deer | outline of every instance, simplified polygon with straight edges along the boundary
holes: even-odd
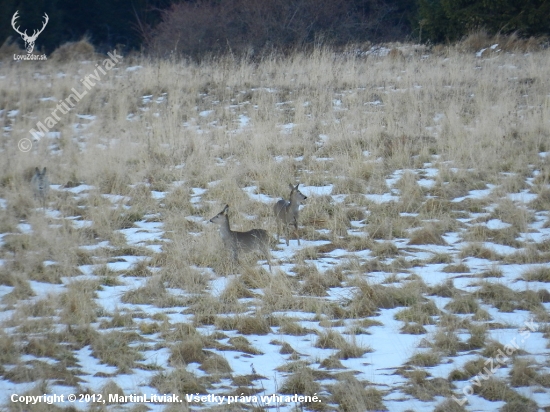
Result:
[[[35,42],[39,35],[44,29],[48,23],[49,19],[48,15],[45,12],[43,17],[45,20],[41,29],[37,31],[37,29],[33,30],[33,36],[28,36],[26,32],[19,31],[19,27],[20,26],[16,27],[16,21],[18,17],[18,11],[16,11],[13,16],[11,21],[13,29],[21,36],[25,43],[25,47],[28,54],[32,53],[35,45]]]
[[[271,273],[271,264],[270,243],[271,237],[266,230],[260,229],[253,229],[245,232],[235,231],[231,230],[228,215],[229,205],[225,205],[224,209],[208,221],[219,225],[220,233],[225,248],[231,255],[234,262],[238,262],[238,256],[239,252],[250,252],[258,250],[266,256],[270,271]]]
[[[299,183],[295,186],[289,184],[290,191],[289,201],[282,199],[275,204],[273,208],[276,219],[277,227],[277,243],[279,243],[281,225],[285,227],[287,233],[286,238],[286,245],[289,246],[290,231],[288,225],[293,225],[298,245],[300,245],[300,241],[298,231],[298,220],[299,206],[308,198],[298,190]]]
[[[35,173],[31,180],[31,184],[35,199],[40,199],[42,205],[45,210],[46,198],[48,194],[49,190],[49,186],[50,184],[47,176],[46,175],[47,171],[45,166],[41,172],[37,166],[35,169]]]

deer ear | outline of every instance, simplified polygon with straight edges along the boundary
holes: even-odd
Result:
[[[46,167],[44,167],[43,170],[42,174],[45,175],[46,171]]]
[[[40,172],[39,168],[37,167],[35,167],[35,173],[39,174]]]
[[[289,188],[292,190],[294,190],[294,186],[291,184],[289,184]]]
[[[299,182],[295,187],[296,190],[298,190]]]
[[[226,204],[226,205],[223,210],[222,212],[223,214],[227,214],[229,207],[230,206]]]

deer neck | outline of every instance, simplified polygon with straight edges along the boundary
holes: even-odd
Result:
[[[231,231],[229,223],[229,220],[227,216],[226,215],[224,220],[220,225],[220,231],[222,238],[227,239],[231,237]]]
[[[288,206],[289,211],[293,214],[295,214],[298,212],[299,208],[299,204],[295,199],[291,199],[290,203]]]

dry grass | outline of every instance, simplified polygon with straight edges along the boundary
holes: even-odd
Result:
[[[206,354],[204,350],[204,341],[200,335],[187,336],[184,341],[177,343],[172,346],[169,361],[172,366],[184,366],[187,364],[194,362],[201,363],[206,359]]]
[[[546,267],[536,267],[538,268],[533,268],[526,271],[521,274],[521,279],[530,282],[530,281],[545,282],[550,282],[550,268]]]
[[[213,324],[219,321],[217,314],[241,313],[245,311],[245,308],[238,302],[224,302],[219,300],[208,294],[209,295],[200,295],[189,299],[185,302],[186,310],[185,308],[184,313],[194,314],[194,326],[202,325]],[[220,319],[224,319],[221,316]]]
[[[265,317],[258,313],[254,316],[219,317],[216,319],[216,326],[222,330],[236,330],[240,333],[246,335],[265,335],[271,332],[270,324]]]
[[[438,263],[445,263],[447,264],[452,262],[452,257],[450,254],[444,253],[436,253],[429,259],[428,259],[427,263],[437,264]]]
[[[414,353],[408,364],[420,368],[438,365],[443,357],[470,350],[493,357],[501,346],[487,339],[487,330],[498,326],[480,304],[505,312],[530,311],[540,323],[549,321],[544,306],[550,299],[545,289],[517,291],[497,282],[509,275],[502,264],[528,265],[518,271],[521,281],[549,282],[550,242],[540,241],[548,227],[550,161],[538,153],[550,150],[548,120],[550,85],[546,71],[550,53],[532,49],[533,42],[477,33],[438,54],[436,50],[410,53],[395,44],[388,56],[353,57],[321,47],[313,53],[245,59],[211,59],[199,64],[184,60],[150,60],[137,56],[108,72],[70,112],[61,115],[50,136],[34,141],[31,152],[21,152],[16,144],[81,84],[79,79],[95,70],[98,56],[85,40],[59,49],[46,64],[24,65],[7,62],[0,67],[0,75],[5,81],[0,96],[0,121],[7,139],[0,154],[0,303],[5,314],[0,335],[1,373],[14,381],[54,380],[86,391],[74,352],[88,346],[98,361],[118,368],[118,373],[162,369],[146,378],[159,393],[261,392],[263,378],[256,374],[231,376],[234,350],[246,361],[267,350],[257,345],[255,336],[277,335],[276,355],[291,361],[278,383],[282,393],[323,394],[323,407],[330,410],[333,403],[345,411],[383,410],[383,392],[349,374],[348,357],[363,365],[369,348],[358,344],[381,311],[394,308],[404,334],[426,334],[423,352]],[[259,227],[274,232],[271,204],[286,193],[289,182],[321,188],[325,194],[311,193],[300,214],[300,235],[304,241],[329,241],[297,248],[273,245],[278,267],[271,276],[251,258],[234,266],[222,248],[218,231],[206,222],[227,202],[232,208],[231,224],[236,231]],[[403,389],[415,398],[425,400],[450,395],[450,385],[419,370],[411,372]],[[549,378],[537,366],[515,358],[509,379],[513,385],[548,385]],[[46,211],[38,209],[32,198],[30,179],[35,166],[47,167],[52,185]],[[491,382],[478,395],[506,401],[503,411],[533,407],[498,381]],[[318,360],[324,371],[296,360],[309,356],[288,338],[335,352]],[[166,349],[171,367],[146,364],[151,349]],[[482,361],[470,363],[452,376],[467,379],[483,369]],[[122,393],[122,384],[113,375],[101,391]],[[421,281],[426,266],[439,265],[430,286]],[[441,402],[435,410],[462,411],[454,402]],[[510,53],[486,50],[481,58],[474,53],[495,43]],[[506,194],[526,192],[535,199],[526,203]],[[117,308],[105,310],[105,296],[116,296]],[[449,298],[443,311],[435,306],[432,296]],[[12,43],[2,45],[0,54],[20,53]],[[44,382],[29,391],[38,394],[53,391]],[[200,378],[185,369],[191,362],[201,369]],[[490,225],[497,219],[510,226],[497,229]],[[301,315],[318,323],[304,327]],[[514,253],[499,252],[502,245],[516,249]],[[180,315],[190,323],[171,323]],[[344,257],[331,257],[336,248]]]
[[[117,310],[112,316],[110,320],[102,320],[99,325],[100,329],[119,328],[128,327],[134,325],[134,320],[131,313],[121,313]]]
[[[464,365],[462,370],[455,369],[450,372],[448,379],[452,381],[457,380],[467,380],[476,375],[486,367],[485,361],[488,361],[484,358],[480,357],[474,360],[469,361]]]
[[[390,240],[394,238],[401,238],[406,237],[406,230],[410,228],[411,224],[399,214],[399,208],[391,203],[382,206],[380,205],[371,207],[371,214],[369,217],[366,229],[370,237],[374,239],[386,240]]]
[[[145,286],[125,292],[121,298],[121,302],[136,304],[147,304],[154,305],[160,308],[183,306],[183,301],[179,298],[171,294],[167,291],[161,278],[157,276],[147,279]]]
[[[61,322],[68,325],[86,325],[94,322],[97,316],[98,306],[94,299],[96,295],[95,293],[99,286],[98,282],[92,281],[75,281],[67,286],[67,291],[60,296],[59,303],[61,311],[60,316]]]
[[[345,412],[360,411],[381,410],[385,409],[382,398],[382,393],[376,389],[371,387],[364,387],[367,386],[356,379],[352,374],[343,374],[338,383],[330,388],[332,402],[338,405],[341,411]]]
[[[475,243],[471,243],[462,248],[458,256],[462,259],[469,257],[476,257],[481,259],[485,259],[489,260],[498,261],[503,257],[493,250],[484,246],[480,244]]]
[[[438,404],[434,410],[434,412],[466,412],[466,409],[461,405],[454,400],[452,399],[448,399]]]
[[[484,225],[472,225],[463,233],[463,239],[469,242],[492,242],[508,246],[517,247],[521,246],[521,243],[515,239],[519,236],[519,231],[515,228],[513,226],[505,229],[490,229]]]
[[[436,324],[432,317],[440,314],[441,313],[437,306],[431,301],[424,303],[417,303],[406,309],[400,311],[395,314],[395,319],[408,322],[415,322],[423,325],[432,324]]]
[[[312,332],[308,330],[308,329],[300,325],[296,322],[289,319],[280,319],[280,325],[279,332],[287,335],[300,336],[305,335]]]
[[[503,312],[510,312],[516,309],[533,310],[540,308],[541,303],[544,299],[543,296],[536,293],[528,293],[531,291],[516,292],[501,284],[493,283],[487,281],[479,282],[481,287],[476,291],[474,295],[480,298],[483,302],[494,306]]]
[[[439,228],[433,224],[429,224],[420,229],[414,231],[410,236],[409,245],[423,245],[428,244],[441,245],[445,245],[447,244],[443,238]]]
[[[326,349],[326,348],[337,349],[340,351],[334,356],[340,359],[356,358],[360,358],[364,353],[373,351],[369,347],[358,347],[354,342],[349,342],[341,335],[337,332],[329,329],[328,331],[320,334],[315,344],[316,347]]]
[[[527,225],[533,221],[534,219],[533,213],[524,207],[520,207],[509,199],[505,198],[500,201],[491,216],[491,217],[502,220],[504,222],[512,225],[512,227],[521,232],[525,232],[527,229]]]
[[[242,352],[253,355],[258,354],[262,354],[262,352],[252,346],[248,340],[245,337],[241,336],[236,336],[238,337],[230,338],[227,342],[235,349]]]
[[[394,243],[387,241],[383,242],[377,242],[373,245],[372,254],[377,257],[382,258],[390,257],[394,257],[400,254],[398,247]]]
[[[445,266],[442,270],[443,272],[448,273],[469,273],[470,271],[469,267],[464,263],[461,263],[457,264],[452,264]]]
[[[483,357],[490,358],[495,358],[502,353],[506,353],[506,349],[504,345],[498,341],[494,340],[489,340],[483,349],[481,353]],[[526,353],[523,350],[519,349],[512,353],[513,357],[517,355]]]
[[[453,297],[458,294],[461,293],[460,290],[455,287],[452,279],[448,279],[441,283],[429,288],[430,295],[435,295],[443,297]]]
[[[221,375],[225,376],[229,376],[232,370],[227,360],[223,357],[215,353],[211,353],[208,357],[201,362],[199,369],[209,374],[217,376]]]
[[[57,48],[52,54],[51,57],[54,61],[64,62],[86,60],[96,59],[100,60],[102,56],[96,55],[94,46],[85,38],[77,42],[72,42],[66,43]]]
[[[401,306],[410,306],[423,300],[422,296],[422,292],[425,286],[417,282],[409,282],[404,286],[399,288],[391,286],[387,287],[379,285],[371,285],[365,282],[359,282],[358,286],[359,290],[356,294],[346,309],[350,317],[363,317],[372,316],[380,308],[393,308]]]
[[[452,313],[459,314],[469,314],[476,313],[479,309],[479,305],[476,299],[471,295],[464,295],[455,297],[452,301],[445,305],[445,309]]]
[[[529,386],[536,385],[539,380],[537,371],[533,367],[534,362],[533,359],[525,359],[515,358],[512,369],[509,374],[510,376],[510,381],[511,385],[515,387],[524,386]]]
[[[113,331],[97,335],[91,345],[92,354],[102,362],[113,366],[117,367],[120,373],[127,373],[133,368],[137,366],[137,361],[144,360],[143,355],[135,348],[130,345],[131,343],[142,340],[141,336],[134,332],[123,332]]]
[[[435,366],[439,364],[441,360],[441,356],[438,352],[432,351],[426,352],[420,352],[415,354],[411,357],[407,363],[409,365],[420,367],[430,367]]]
[[[490,277],[496,278],[500,278],[504,276],[503,273],[502,269],[501,269],[497,266],[492,266],[491,268],[478,274],[478,277],[483,278],[492,278]]]
[[[401,333],[415,335],[421,335],[426,333],[427,331],[424,327],[423,325],[416,323],[406,323],[400,329]]]
[[[487,326],[481,325],[472,324],[469,328],[470,336],[465,346],[467,350],[475,349],[479,349],[484,347],[486,342]]]
[[[460,341],[458,337],[454,331],[444,330],[439,329],[433,336],[433,341],[429,344],[433,349],[447,356],[455,356],[460,348]]]
[[[14,364],[16,363],[19,357],[20,351],[16,344],[16,340],[12,337],[7,334],[2,330],[0,333],[0,360],[3,365]]]
[[[179,368],[170,373],[160,372],[151,379],[150,385],[155,388],[161,393],[169,393],[178,394],[183,398],[185,394],[196,393],[206,393],[208,383],[203,379],[198,378],[193,374],[181,368]]]
[[[446,379],[440,378],[435,378],[429,379],[429,374],[425,371],[421,369],[416,369],[412,371],[404,374],[410,380],[404,390],[404,392],[409,394],[422,401],[434,400],[434,396],[442,396],[449,397],[452,393],[450,384]]]
[[[494,35],[490,35],[484,30],[476,30],[469,34],[460,42],[456,45],[461,49],[476,52],[484,48],[490,49],[491,45],[498,44],[500,50],[522,52],[535,50],[540,46],[541,39],[532,38],[523,38],[518,35],[518,33],[513,33],[510,35],[503,35],[499,33]],[[487,52],[490,54],[491,50]]]
[[[492,377],[479,386],[474,386],[474,392],[483,398],[490,401],[495,401],[499,400],[507,402],[508,404],[515,403],[523,403],[524,407],[524,410],[532,410],[534,403],[535,402],[522,396],[517,392],[511,389],[506,382],[505,382]]]
[[[311,396],[320,392],[320,385],[314,380],[315,376],[313,371],[307,367],[300,368],[290,375],[287,378],[282,384],[280,389],[280,393],[285,394],[301,394]]]

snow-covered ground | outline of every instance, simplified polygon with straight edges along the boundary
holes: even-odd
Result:
[[[358,283],[404,288],[414,280],[434,289],[450,280],[460,293],[474,297],[488,318],[478,320],[473,313],[454,313],[456,318],[487,327],[485,343],[493,340],[505,345],[515,342],[518,359],[531,359],[540,374],[549,374],[547,327],[543,316],[526,309],[501,309],[476,294],[485,283],[502,285],[517,293],[547,291],[549,282],[527,281],[521,276],[529,270],[548,268],[550,258],[537,262],[523,262],[513,257],[534,245],[543,257],[550,241],[549,210],[535,210],[533,202],[540,196],[532,182],[541,171],[539,165],[532,165],[524,178],[527,189],[503,195],[519,210],[526,211],[534,216],[519,232],[514,245],[493,240],[467,241],[467,233],[474,227],[499,233],[514,226],[494,212],[502,199],[495,196],[500,186],[492,181],[450,200],[457,222],[444,231],[441,244],[409,244],[409,233],[389,239],[372,239],[358,250],[349,246],[350,239],[368,238],[372,230],[369,224],[375,217],[368,204],[380,211],[404,200],[400,180],[407,174],[413,174],[423,194],[422,202],[434,197],[429,190],[446,185],[444,173],[469,171],[444,167],[436,155],[418,169],[398,169],[383,178],[388,190],[355,194],[352,205],[346,195],[335,193],[335,183],[300,184],[300,191],[307,196],[302,213],[319,199],[342,208],[352,207],[364,212],[364,218],[351,220],[345,232],[332,237],[330,226],[316,228],[314,234],[302,232],[301,246],[292,238],[288,247],[282,239],[273,250],[273,277],[287,277],[302,286],[307,276],[296,274],[298,258],[325,277],[337,267],[344,273],[339,285],[326,287],[326,294],[304,295],[299,289],[291,291],[296,300],[309,299],[342,308],[341,314],[329,315],[306,308],[281,310],[269,315],[275,319],[264,334],[244,334],[234,329],[223,329],[210,322],[196,322],[191,303],[196,293],[166,284],[167,294],[190,306],[128,303],[124,296],[141,288],[147,288],[162,269],[162,264],[155,266],[154,257],[162,254],[174,239],[162,213],[152,213],[115,232],[129,246],[147,253],[106,256],[106,250],[117,250],[114,244],[103,239],[79,247],[94,257],[95,261],[75,266],[75,275],[62,277],[60,283],[29,281],[34,295],[12,304],[5,299],[17,287],[6,282],[0,283],[1,317],[6,334],[18,337],[20,343],[49,335],[45,332],[20,331],[12,318],[20,306],[59,298],[73,284],[84,280],[102,281],[94,295],[96,319],[89,325],[102,334],[114,331],[137,333],[126,344],[142,355],[129,370],[122,370],[97,358],[90,343],[61,342],[73,359],[67,364],[76,382],[50,376],[32,376],[32,367],[37,361],[59,366],[63,361],[50,355],[24,354],[13,364],[0,365],[0,403],[15,411],[18,396],[31,391],[36,395],[40,382],[46,382],[48,394],[65,395],[57,405],[92,411],[98,405],[109,410],[130,410],[142,402],[136,397],[110,406],[106,395],[115,386],[122,394],[147,397],[176,395],[161,391],[152,383],[183,368],[207,389],[203,394],[192,390],[173,404],[166,398],[146,405],[149,411],[163,411],[172,406],[208,411],[219,403],[228,411],[230,402],[250,409],[286,411],[299,410],[301,403],[285,399],[293,394],[280,392],[287,378],[300,368],[314,371],[319,390],[315,395],[329,410],[339,408],[330,391],[344,372],[349,372],[366,387],[378,389],[386,411],[429,411],[450,397],[448,393],[420,398],[411,393],[406,371],[423,370],[432,378],[450,379],[448,375],[481,356],[484,348],[460,349],[454,353],[442,354],[439,363],[423,367],[411,364],[413,356],[427,352],[449,311],[447,306],[455,297],[423,292],[425,302],[433,302],[439,311],[418,335],[402,331],[406,323],[397,317],[408,306],[377,307],[373,316],[353,316],[346,310],[362,297]],[[200,336],[209,338],[202,351],[210,358],[221,357],[229,364],[230,373],[207,373],[198,361],[182,366],[169,361],[176,341],[167,341],[167,333],[183,325],[193,325]],[[187,186],[187,182],[174,181],[163,190],[151,190],[151,200],[162,209],[167,195],[184,186],[195,212],[181,215],[181,219],[200,228],[195,237],[205,236],[209,228],[202,209],[213,202],[206,196],[219,184],[214,180],[204,187]],[[233,274],[219,274],[208,263],[192,266],[208,283],[198,299],[222,300],[224,292],[245,275],[241,267]],[[339,358],[342,369],[324,367],[323,361],[335,356],[339,350],[317,344],[319,336],[330,331],[340,334],[348,343],[366,349],[362,356]],[[469,379],[450,381],[453,396],[467,401],[464,406],[467,411],[494,411],[506,404],[500,400],[491,401],[468,391]],[[79,216],[67,216],[51,202],[45,211],[36,208],[36,215],[50,226],[67,225],[75,230],[88,230],[94,223]],[[244,309],[243,313],[215,314],[238,318],[262,312],[264,289],[248,287],[251,295],[238,300]],[[535,382],[514,390],[537,403],[541,411],[550,409],[550,388]],[[55,197],[81,201],[98,188],[83,184],[68,188],[52,184],[51,189]],[[245,196],[269,210],[279,197],[259,191],[257,184],[240,188]],[[244,133],[254,123],[242,106],[228,105],[227,112],[234,116],[234,133]],[[102,195],[114,207],[130,208],[131,195]],[[116,313],[131,316],[133,324],[105,326]],[[494,377],[507,381],[514,359],[505,360]],[[377,256],[372,249],[389,241],[397,250],[386,256]],[[158,96],[146,95],[141,98],[144,105],[162,104],[171,92]],[[282,320],[290,321],[303,328],[304,334],[284,333]],[[31,222],[21,219],[16,233],[33,235],[34,229]],[[215,122],[215,110],[199,110],[200,121]],[[456,328],[457,337],[463,345],[471,336],[466,326]],[[296,123],[278,124],[280,134],[293,135]],[[273,162],[302,162],[304,157],[273,156]],[[401,218],[429,221],[415,211],[399,213]],[[71,326],[58,323],[58,313],[47,316],[54,322],[52,328],[60,331]],[[313,157],[318,169],[333,161],[331,157]],[[29,376],[12,376],[7,372],[28,366]],[[143,264],[151,271],[147,276],[135,275],[133,269]],[[484,249],[484,254],[462,254],[471,245]],[[381,161],[366,151],[362,154],[365,164]],[[236,337],[248,340],[250,351],[234,344]],[[197,128],[196,119],[188,119],[181,128]],[[502,277],[481,277],[497,267]],[[341,100],[333,99],[333,111],[343,110]],[[97,116],[78,116],[92,124],[99,121]],[[468,202],[479,202],[481,208],[460,208]],[[550,302],[542,298],[542,312],[548,313]],[[325,135],[319,135],[320,147],[331,140]],[[267,261],[258,259],[258,265],[268,272]],[[6,266],[11,255],[5,254],[0,266]],[[7,211],[7,201],[0,198],[0,208]],[[385,268],[369,270],[374,261]],[[435,116],[436,127],[446,115]],[[80,394],[103,395],[97,400]],[[437,261],[436,256],[447,256],[448,262]],[[77,395],[75,403],[67,400],[72,393]],[[548,152],[540,152],[540,159],[548,159]],[[198,402],[193,396],[211,396]],[[1,234],[0,246],[4,245],[5,232]],[[379,99],[367,105],[381,106]],[[451,270],[463,264],[466,270]],[[283,397],[275,403],[273,394]],[[332,176],[334,181],[347,176]],[[107,269],[112,275],[100,274]],[[314,171],[300,170],[304,175]],[[289,345],[291,352],[281,350]],[[372,324],[362,324],[367,318]]]

